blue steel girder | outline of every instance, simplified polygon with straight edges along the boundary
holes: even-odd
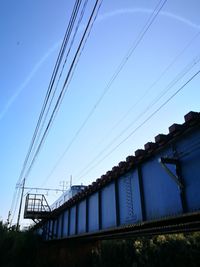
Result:
[[[169,135],[159,135],[155,137],[155,143],[147,143],[144,150],[137,150],[134,156],[129,156],[125,162],[121,162],[82,192],[73,197],[57,209],[53,211],[51,220],[44,220],[34,227],[40,230],[46,240],[69,238],[79,238],[107,236],[122,236],[143,233],[156,233],[183,230],[193,230],[200,229],[200,196],[199,192],[200,186],[200,114],[195,112],[190,112],[185,117],[185,122],[181,125],[174,124],[169,129]]]

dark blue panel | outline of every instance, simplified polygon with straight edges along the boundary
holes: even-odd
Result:
[[[80,202],[78,210],[78,233],[82,233],[86,232],[86,200],[83,200],[85,201]]]
[[[58,234],[57,232],[58,238],[59,238],[63,237],[61,236],[62,234],[62,214],[61,214],[58,219]]]
[[[53,220],[50,220],[49,229],[49,239],[51,240],[53,236]]]
[[[43,231],[43,229],[42,228],[38,228],[37,230],[37,234],[40,235],[42,235]],[[46,228],[46,225],[45,226]]]
[[[63,225],[63,237],[66,237],[68,234],[68,210],[64,212]]]
[[[102,201],[101,205],[102,209],[102,229],[109,228],[107,227],[112,227],[116,226],[116,211],[115,192],[115,186],[113,182],[102,189],[101,199]]]
[[[70,235],[74,235],[76,230],[76,206],[73,206],[70,210]]]
[[[47,240],[50,240],[50,221],[48,221],[47,235]]]
[[[196,131],[189,135],[188,135],[183,139],[178,142],[176,148],[177,146],[178,154],[180,159],[182,176],[184,181],[185,187],[186,202],[188,207],[188,211],[192,212],[190,211],[200,210],[200,145],[200,132]]]
[[[50,221],[46,221],[48,222],[44,225],[44,234],[45,240],[48,240],[49,238],[49,227]]]
[[[138,174],[137,170],[134,170],[126,175],[119,178],[118,182],[119,188],[119,198],[120,218],[120,224],[126,224],[135,223],[139,221],[141,221],[142,217],[141,209],[140,192],[139,187]]]
[[[99,228],[99,223],[98,206],[98,193],[95,193],[89,197],[88,204],[88,226],[89,232],[98,230]]]
[[[53,231],[53,239],[57,238],[57,226],[58,220],[56,219],[54,220]]]
[[[162,154],[146,162],[142,166],[142,175],[144,191],[144,200],[146,212],[146,220],[161,218],[165,216],[169,216],[178,214],[182,213],[182,207],[180,195],[180,191],[176,183],[172,178],[161,165],[158,158],[172,155],[172,151],[163,151]]]
[[[48,225],[48,222],[46,222],[42,227],[42,237],[44,240],[48,240],[48,235],[47,231],[48,227],[47,229]]]

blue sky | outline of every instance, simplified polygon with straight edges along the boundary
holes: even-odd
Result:
[[[200,96],[199,75],[189,84],[161,110],[112,153],[98,164],[96,164],[101,157],[94,161],[89,172],[83,170],[103,150],[102,158],[125,138],[168,98],[190,78],[200,67],[199,59],[200,35],[197,35],[200,30],[200,20],[199,16],[200,4],[199,0],[168,0],[161,12],[152,25],[135,51],[131,56],[88,122],[50,177],[49,173],[63,153],[77,131],[100,96],[122,60],[126,56],[151,13],[157,4],[158,0],[126,0],[108,1],[104,0],[89,38],[84,49],[67,93],[51,130],[40,154],[27,180],[27,186],[36,187],[58,188],[60,180],[68,180],[72,174],[74,184],[79,183],[88,184],[103,174],[135,151],[149,141],[153,141],[155,136],[160,133],[167,133],[169,126],[175,122],[182,123],[184,115],[191,110],[199,111]],[[0,101],[0,167],[1,171],[0,180],[0,216],[5,220],[10,207],[15,186],[18,179],[39,114],[55,62],[67,25],[74,1],[54,0],[16,1],[2,0],[0,11],[0,30],[1,34],[0,65],[1,72]],[[187,66],[192,67],[153,107],[152,103]],[[161,78],[161,75],[176,57],[176,60]],[[49,195],[49,200],[53,201],[58,195]],[[177,57],[186,46],[188,46],[181,55]],[[131,110],[124,119],[120,121],[129,110]],[[88,1],[90,6],[95,1]],[[121,134],[129,126],[128,130]]]

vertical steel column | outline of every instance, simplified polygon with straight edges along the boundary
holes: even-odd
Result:
[[[49,219],[48,222],[48,231],[47,229],[48,233],[48,241],[50,238],[50,226],[51,224]]]
[[[99,230],[103,229],[102,228],[102,206],[101,202],[102,196],[101,190],[99,190],[98,193],[98,210],[99,224]]]
[[[68,224],[67,228],[68,226],[68,231],[67,232],[69,237],[70,233],[70,220],[71,214],[71,210],[69,207],[68,212]]]
[[[56,220],[55,218],[56,224],[56,230],[55,237],[57,240],[58,236],[58,232],[59,222],[58,216]]]
[[[146,219],[146,210],[145,206],[144,191],[143,179],[142,174],[142,169],[141,165],[138,165],[138,169],[137,167],[138,173],[139,188],[140,194],[141,209],[142,213],[142,221],[145,221]]]
[[[76,204],[76,208],[75,217],[75,235],[79,234],[78,233],[78,219],[79,221],[78,214],[79,204]]]
[[[48,222],[42,226],[42,238],[46,240],[47,238],[47,226]]]
[[[50,235],[51,228],[50,230],[51,224],[51,220],[49,220],[48,223],[48,240],[52,239],[51,238],[51,233]]]
[[[41,226],[42,232],[41,237],[42,235],[42,238],[43,240],[45,236],[46,238],[46,224],[45,224]],[[37,235],[39,232],[39,231],[37,228],[36,231]]]
[[[51,239],[54,239],[54,228],[55,220],[53,218],[52,223],[51,235]]]
[[[176,172],[177,176],[179,179],[179,180],[183,186],[178,188],[180,188],[180,196],[182,205],[183,213],[186,213],[188,211],[188,207],[186,198],[185,189],[184,182],[181,169],[181,165],[179,161],[177,161],[176,164]]]
[[[59,237],[63,238],[63,234],[64,222],[64,211],[61,215],[61,226],[60,224],[61,230],[61,236]]]
[[[114,181],[115,185],[115,198],[116,214],[116,226],[119,226],[120,224],[120,216],[119,201],[119,190],[118,185],[119,187],[118,183],[118,179],[117,179]]]
[[[88,197],[86,197],[86,223],[85,228],[87,233],[89,230],[89,204]]]

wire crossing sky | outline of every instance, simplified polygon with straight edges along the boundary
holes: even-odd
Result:
[[[152,141],[157,134],[167,132],[168,127],[175,122],[182,123],[184,115],[191,110],[199,111],[199,65],[198,61],[200,40],[199,34],[200,28],[199,8],[200,4],[198,0],[184,0],[116,1],[103,1],[86,43],[76,64],[66,85],[70,87],[56,113],[56,118],[29,175],[27,187],[40,187],[44,185],[51,188],[57,188],[61,180],[69,181],[71,174],[75,183],[89,184],[140,148],[148,141]],[[1,62],[0,116],[1,178],[0,176],[1,202],[0,216],[6,221],[12,200],[13,192],[27,153],[44,101],[48,86],[54,85],[56,89],[52,103],[55,105],[64,84],[79,43],[94,5],[96,1],[59,1],[59,6],[57,1],[21,1],[14,4],[11,10],[8,1],[3,0],[1,5],[0,24],[2,36],[2,44],[0,54]],[[68,47],[71,53],[63,55],[61,67],[55,79],[52,74],[59,52],[73,10],[79,15],[84,12],[83,18],[78,20],[72,29],[73,19],[70,25],[72,40]],[[48,197],[50,204],[59,196],[52,193]],[[34,154],[40,142],[38,138],[33,148]],[[126,62],[118,74],[117,70],[122,61]],[[39,131],[41,138],[47,124],[43,124],[43,131]],[[131,46],[135,52],[129,57]],[[46,116],[46,121],[50,120],[50,114]],[[53,105],[49,110],[49,114],[53,111]],[[93,159],[101,154],[94,163]],[[62,160],[56,165],[62,154]],[[156,13],[156,18],[150,23]],[[11,209],[16,209],[14,203]],[[183,86],[184,90],[178,91]],[[109,83],[109,90],[106,89]]]
[[[142,29],[142,30],[139,35],[136,39],[131,47],[123,58],[108,82],[99,98],[97,100],[94,105],[91,109],[83,122],[80,127],[75,133],[75,134],[70,142],[67,146],[66,148],[59,158],[51,171],[47,177],[46,180],[51,176],[61,161],[68,151],[79,135],[91,117],[94,113],[98,106],[102,101],[106,94],[109,90],[113,83],[124,67],[128,60],[134,52],[141,41],[152,24],[167,1],[161,2],[163,1],[159,1],[158,5],[155,8],[151,14],[149,18]]]
[[[70,37],[77,14],[78,14],[81,1],[76,1],[64,38],[55,66],[53,72],[47,91],[44,102],[31,142],[29,149],[24,161],[20,175],[17,184],[19,184],[23,178],[22,186],[22,190],[20,185],[17,189],[22,191],[22,196],[24,192],[25,183],[36,160],[49,131],[52,125],[56,115],[59,109],[65,93],[68,88],[69,82],[72,76],[71,75],[74,71],[74,66],[76,66],[82,50],[87,40],[95,19],[100,6],[101,1],[96,0],[95,5],[93,7],[83,34],[79,43],[79,44],[69,68],[67,75],[59,93],[48,122],[40,141],[31,158],[29,166],[27,165],[32,151],[35,144],[35,140],[40,138],[40,134],[42,131],[43,126],[50,108],[48,108],[45,117],[44,115],[51,93],[56,76],[58,72],[60,64],[61,64],[63,55],[65,54],[65,50]],[[87,2],[85,1],[75,32],[76,33],[83,16]],[[17,228],[19,223],[21,212],[21,202],[19,208],[17,226]],[[49,105],[50,106],[55,95],[55,91],[58,89],[56,85],[51,99]],[[16,203],[15,207],[17,206],[17,202],[19,202],[19,198],[14,197],[17,195],[16,189],[13,197],[14,201],[16,198]],[[67,53],[65,61],[63,65],[64,66],[68,57],[69,53],[71,49],[71,44],[69,49]],[[12,215],[12,210],[8,211],[12,216],[12,217],[12,221],[16,211],[16,208],[15,209]],[[62,67],[61,73],[58,79],[59,82],[63,69]],[[43,119],[42,127],[40,130],[40,125]],[[75,36],[74,35],[71,43],[72,44]],[[37,135],[39,131],[39,136]],[[11,207],[14,205],[12,203]]]

